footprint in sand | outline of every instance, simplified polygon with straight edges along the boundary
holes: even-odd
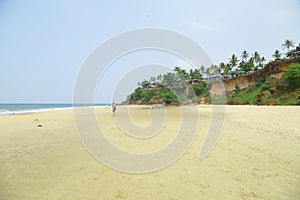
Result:
[[[127,196],[129,196],[123,193],[125,192],[121,191],[117,191],[115,195],[116,198],[121,199],[127,199]]]
[[[44,126],[38,122],[40,122],[40,120],[36,118],[34,121],[35,122],[40,124],[37,125],[38,128],[40,128]]]

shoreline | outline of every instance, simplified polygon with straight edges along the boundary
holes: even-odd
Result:
[[[39,113],[55,111],[72,110],[78,108],[85,108],[92,107],[97,108],[106,107],[110,107],[110,105],[98,105],[94,106],[90,106],[74,107],[64,107],[52,108],[34,109],[26,110],[6,111],[0,112],[0,117],[2,116],[21,115]],[[300,107],[299,105],[253,105],[249,104],[245,105],[239,105],[219,104],[195,104],[193,105],[177,105],[179,106],[171,105],[166,105],[165,108],[172,108],[187,107],[191,106],[204,107],[224,106],[225,107]],[[147,104],[131,104],[129,105],[119,105],[116,107],[128,107],[132,108],[147,107],[152,108],[150,107],[156,104],[151,105]]]
[[[61,107],[45,108],[41,108],[25,110],[9,110],[3,109],[1,110],[6,110],[1,112],[0,111],[0,116],[4,116],[17,115],[31,114],[45,112],[57,111],[64,110],[73,110],[75,108],[93,107],[95,108],[100,107],[107,107],[110,105],[98,105],[94,106],[83,106]],[[16,105],[18,105],[17,103]]]
[[[7,113],[0,113],[0,116],[4,116],[17,115],[21,115],[30,114],[46,112],[57,111],[70,110],[74,108],[72,107],[64,107],[62,108],[53,108],[39,109],[27,110],[7,111]]]

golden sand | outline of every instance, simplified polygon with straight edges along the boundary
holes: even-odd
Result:
[[[125,173],[114,170],[102,164],[91,156],[83,146],[76,131],[72,110],[53,111],[20,115],[0,116],[0,199],[49,199],[53,200],[58,199],[65,200],[84,199],[174,199],[265,199],[300,199],[300,107],[231,106],[227,106],[223,131],[213,151],[204,159],[199,159],[199,153],[211,119],[211,106],[200,106],[200,120],[196,138],[193,143],[180,159],[170,166],[152,173],[138,174]],[[103,107],[96,110],[98,122],[113,144],[128,151],[137,152],[147,152],[162,148],[171,141],[179,127],[178,108],[166,108],[167,118],[164,129],[154,137],[144,140],[138,140],[123,134],[117,126],[111,112],[110,107]],[[147,107],[138,106],[131,108],[131,119],[140,127],[146,126],[152,121],[147,114]]]

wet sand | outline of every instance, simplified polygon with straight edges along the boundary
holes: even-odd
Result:
[[[200,106],[200,120],[195,140],[181,158],[171,165],[155,172],[140,174],[125,173],[114,170],[102,164],[91,156],[83,146],[77,133],[72,110],[52,111],[19,115],[0,116],[0,199],[62,199],[153,199],[252,199],[300,199],[300,107],[226,106],[225,120],[222,133],[216,145],[211,153],[203,159],[199,159],[199,153],[211,120],[211,106]],[[103,107],[96,110],[97,118],[101,127],[113,144],[128,151],[142,153],[154,151],[165,146],[171,141],[179,127],[178,108],[166,108],[167,120],[164,129],[157,135],[144,141],[129,137],[121,132],[112,116],[111,107]],[[142,127],[150,123],[147,106],[136,106],[131,109],[131,116],[135,123]],[[119,106],[117,113],[121,111]]]

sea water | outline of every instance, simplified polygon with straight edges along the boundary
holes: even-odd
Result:
[[[74,107],[83,106],[110,106],[110,104],[84,104],[73,106],[73,104],[57,103],[0,103],[0,115],[5,115],[20,114],[27,113],[44,111],[53,110],[70,109]]]

